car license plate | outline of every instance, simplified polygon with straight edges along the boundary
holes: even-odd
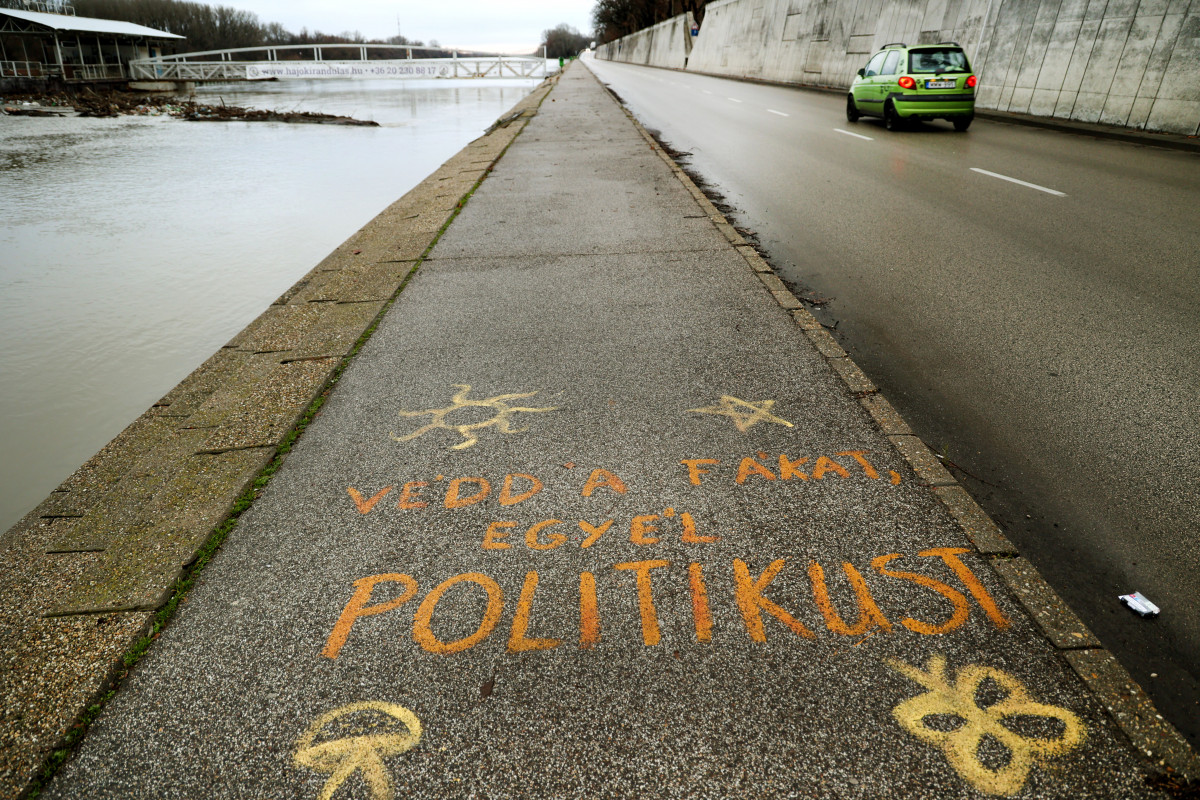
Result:
[[[925,80],[925,88],[930,89],[951,89],[956,87],[956,81],[952,79],[946,80]]]

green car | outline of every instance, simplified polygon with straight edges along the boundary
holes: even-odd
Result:
[[[859,70],[847,97],[847,119],[854,123],[862,116],[882,117],[888,130],[899,130],[907,120],[945,119],[951,122],[957,131],[966,131],[973,120],[977,78],[972,72],[962,47],[952,41],[935,44],[909,47],[903,43],[888,44],[871,58],[865,67]]]

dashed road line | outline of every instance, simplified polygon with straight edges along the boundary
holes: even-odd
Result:
[[[742,103],[743,101],[739,99],[731,97],[727,98],[727,99],[733,102],[738,103]]]
[[[768,108],[766,109],[769,113],[784,117],[789,117],[790,115],[784,112],[783,112]]]
[[[1043,186],[1000,174],[977,168],[969,168],[974,172],[1013,183],[1056,196],[1062,197],[1066,197],[1066,194]]]
[[[874,141],[873,137],[870,137],[841,129],[833,129],[837,132],[849,136],[868,141]]]

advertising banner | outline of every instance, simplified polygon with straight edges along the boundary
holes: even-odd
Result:
[[[438,78],[453,77],[455,72],[453,65],[445,62],[426,64],[409,60],[388,61],[316,62],[264,62],[245,66],[247,80],[284,79],[358,78]]]

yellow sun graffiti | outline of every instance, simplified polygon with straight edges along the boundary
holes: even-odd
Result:
[[[398,411],[401,417],[431,416],[430,422],[413,432],[403,436],[392,435],[392,439],[399,442],[408,442],[416,439],[431,431],[440,429],[456,431],[464,440],[451,447],[455,450],[467,449],[478,442],[477,433],[489,429],[506,434],[526,432],[529,427],[513,427],[512,415],[519,413],[542,413],[558,410],[557,406],[539,408],[511,405],[510,401],[521,400],[533,397],[540,392],[503,394],[484,399],[470,399],[471,385],[453,384],[459,391],[453,396],[450,405],[443,408],[418,411]],[[449,424],[446,418],[450,413],[467,408],[481,408],[495,410],[495,416],[484,421],[465,424]]]

